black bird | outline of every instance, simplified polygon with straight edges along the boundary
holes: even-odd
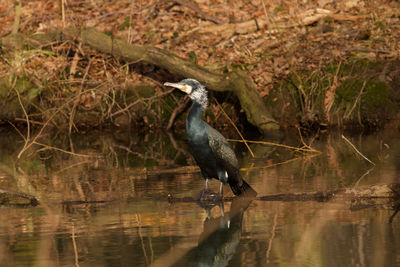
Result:
[[[164,83],[165,86],[170,86],[179,89],[187,94],[191,98],[193,102],[186,120],[186,132],[189,144],[191,148],[192,155],[199,166],[203,177],[206,181],[204,193],[208,190],[209,179],[213,178],[217,179],[221,182],[219,196],[222,197],[223,188],[223,184],[229,184],[234,194],[239,196],[244,194],[248,196],[255,196],[256,192],[251,188],[249,184],[244,181],[239,171],[239,164],[234,152],[225,138],[218,131],[201,119],[208,102],[207,91],[204,85],[193,79],[185,79],[177,83]]]

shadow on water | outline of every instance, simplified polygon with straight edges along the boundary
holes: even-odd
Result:
[[[188,152],[184,137],[177,137],[163,133],[140,136],[121,131],[91,133],[69,137],[62,135],[48,135],[37,141],[42,145],[33,145],[17,160],[18,155],[25,142],[13,130],[1,129],[0,134],[0,188],[35,195],[41,203],[37,207],[12,205],[15,200],[1,201],[0,210],[0,266],[160,266],[186,266],[190,265],[213,266],[300,266],[400,266],[400,218],[394,214],[400,205],[389,201],[355,203],[350,200],[334,198],[326,202],[310,201],[244,201],[236,198],[231,202],[227,201],[207,212],[194,202],[168,202],[168,194],[178,197],[195,197],[203,188],[204,182]],[[399,182],[400,137],[393,130],[366,135],[346,134],[347,138],[367,157],[377,165],[372,166],[343,141],[340,134],[321,135],[317,137],[304,138],[306,143],[322,152],[317,156],[276,147],[257,144],[250,145],[256,157],[252,158],[242,143],[232,143],[241,163],[243,176],[261,195],[322,191]],[[297,134],[288,133],[279,143],[295,146],[302,146]],[[217,192],[219,184],[215,181],[210,186]],[[227,197],[233,196],[227,186]]]

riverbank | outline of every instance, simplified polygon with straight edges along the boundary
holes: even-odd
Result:
[[[265,106],[263,113],[271,115],[280,127],[301,127],[307,130],[350,127],[398,127],[399,109],[399,15],[399,4],[395,2],[340,1],[333,3],[267,3],[237,2],[228,4],[216,0],[212,3],[196,2],[197,8],[174,1],[141,3],[131,2],[112,4],[100,2],[80,3],[59,2],[53,3],[38,0],[14,6],[8,1],[2,1],[2,48],[0,60],[0,123],[5,124],[53,127],[72,133],[88,127],[126,127],[133,124],[137,129],[172,128],[177,122],[180,129],[189,104],[179,92],[172,92],[162,86],[163,82],[179,80],[184,77],[143,60],[131,61],[98,51],[81,39],[43,40],[34,45],[13,37],[18,36],[38,36],[68,27],[92,27],[116,40],[144,47],[151,46],[171,52],[193,64],[204,67],[211,72],[226,75],[238,70],[248,74]],[[257,112],[251,110],[236,91],[210,92],[210,104],[205,117],[210,124],[231,125],[224,113],[222,108],[242,131],[254,124],[259,130],[263,123],[252,118]]]

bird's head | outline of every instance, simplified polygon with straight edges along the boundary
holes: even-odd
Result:
[[[177,83],[173,83],[167,82],[163,85],[168,86],[176,88],[184,92],[194,101],[198,103],[205,109],[207,105],[208,98],[207,97],[207,91],[204,85],[203,85],[199,82],[197,80],[188,78],[181,81]]]

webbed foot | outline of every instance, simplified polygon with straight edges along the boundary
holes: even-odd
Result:
[[[196,198],[197,201],[202,202],[206,202],[211,204],[214,203],[214,205],[221,201],[222,200],[222,196],[220,193],[216,193],[211,190],[207,188],[206,188],[202,190]]]

